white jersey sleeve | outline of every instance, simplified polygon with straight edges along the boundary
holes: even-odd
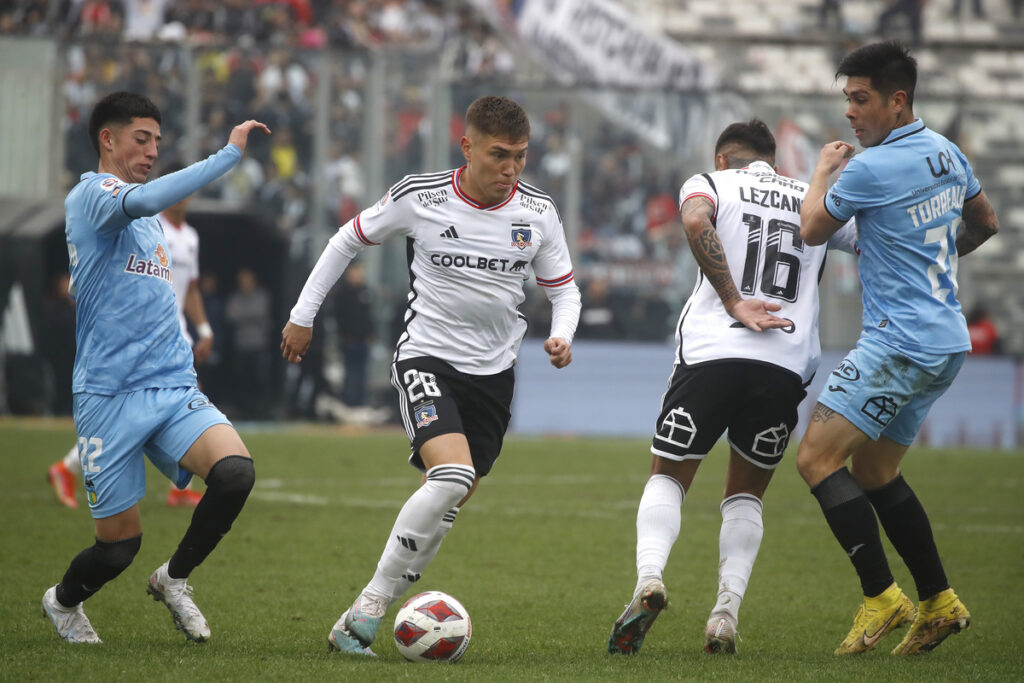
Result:
[[[851,219],[845,224],[828,239],[827,246],[829,250],[833,249],[846,252],[851,254],[858,255],[859,251],[857,244],[857,228],[855,219]]]
[[[552,212],[548,227],[549,237],[543,241],[532,263],[536,281],[543,289],[552,306],[552,319],[549,337],[563,338],[571,344],[577,327],[581,309],[581,296],[574,279],[572,263],[561,222],[556,213]]]
[[[679,198],[679,207],[680,211],[685,202],[689,199],[697,197],[703,197],[711,201],[714,207],[712,221],[717,214],[719,201],[717,190],[712,184],[711,177],[707,174],[697,174],[688,179],[681,188]]]
[[[289,317],[291,323],[304,327],[312,327],[315,317],[327,295],[352,260],[367,246],[376,246],[392,235],[409,234],[412,216],[405,208],[405,204],[392,200],[390,190],[379,202],[361,212],[345,224],[332,236],[309,276]]]

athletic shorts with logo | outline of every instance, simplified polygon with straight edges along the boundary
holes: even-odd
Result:
[[[908,354],[869,338],[860,337],[856,346],[832,372],[818,397],[818,402],[842,415],[873,440],[883,436],[902,445],[909,446],[916,436],[931,406],[951,385],[963,364],[966,352],[947,354]]]
[[[704,458],[726,430],[730,445],[744,458],[756,466],[765,469],[775,469],[782,458],[798,419],[797,407],[807,393],[795,374],[772,365],[740,360],[730,360],[691,365],[677,364],[672,374],[652,441],[651,452],[656,455],[678,461]]]
[[[510,408],[514,391],[514,370],[510,368],[495,375],[473,375],[461,372],[443,360],[425,356],[396,362],[392,366],[392,382],[399,394],[400,413],[412,448],[409,463],[421,470],[426,469],[418,451],[426,441],[436,436],[449,433],[460,433],[466,435],[476,475],[482,477],[490,471],[500,452],[511,415]]]
[[[179,466],[180,460],[200,436],[214,424],[232,424],[196,387],[173,388],[152,388],[114,395],[79,393],[74,396],[74,416],[84,485],[92,516],[98,519],[112,516],[130,508],[145,495],[145,456],[172,482],[180,488],[187,485],[193,475]]]

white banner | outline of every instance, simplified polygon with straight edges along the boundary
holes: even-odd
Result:
[[[516,22],[520,37],[541,55],[551,73],[567,84],[587,86],[607,86],[672,91],[709,89],[717,86],[718,78],[706,64],[702,64],[682,46],[666,37],[647,33],[633,20],[629,12],[611,0],[524,0]]]

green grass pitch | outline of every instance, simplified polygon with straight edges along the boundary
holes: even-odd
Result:
[[[765,497],[765,538],[740,615],[741,642],[736,657],[712,657],[702,652],[702,630],[715,593],[720,501],[725,460],[721,446],[706,460],[683,507],[682,530],[665,574],[671,600],[636,657],[610,657],[605,650],[608,632],[634,587],[635,512],[651,459],[644,440],[509,438],[499,463],[468,504],[418,587],[450,592],[465,604],[473,618],[473,640],[464,659],[455,665],[418,665],[403,661],[390,636],[393,606],[375,646],[378,660],[327,654],[329,628],[370,576],[397,511],[419,480],[405,461],[407,446],[402,433],[364,435],[291,427],[242,433],[256,460],[257,487],[230,535],[192,577],[197,602],[211,623],[212,640],[198,645],[186,642],[164,608],[144,592],[148,574],[169,556],[187,525],[190,512],[163,506],[168,483],[149,467],[149,494],[142,504],[145,534],[141,552],[132,566],[85,605],[104,645],[75,647],[59,640],[39,607],[42,593],[59,579],[73,555],[92,541],[88,511],[60,509],[45,482],[45,467],[68,450],[75,436],[70,421],[5,421],[0,421],[3,596],[0,605],[0,680],[420,680],[432,678],[455,681],[596,680],[820,681],[825,680],[1019,680],[1024,670],[1024,458],[1019,452],[912,450],[903,469],[929,511],[948,575],[973,615],[973,627],[927,655],[900,659],[887,654],[900,636],[889,636],[878,651],[842,660],[830,654],[849,627],[860,596],[855,575],[795,470],[792,448]],[[898,582],[914,598],[913,582],[892,548],[888,551]]]

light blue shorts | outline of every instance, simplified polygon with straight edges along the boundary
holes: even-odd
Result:
[[[111,396],[83,393],[74,396],[74,419],[78,436],[78,450],[89,507],[94,518],[106,518],[127,510],[141,499],[145,492],[145,470],[144,455],[172,482],[182,489],[193,475],[180,467],[178,463],[195,441],[212,425],[232,423],[195,387],[175,388],[152,388]]]
[[[829,376],[817,401],[841,414],[873,440],[883,436],[907,447],[912,443],[931,406],[950,386],[963,364],[966,352],[947,354],[906,354],[874,340],[861,337],[856,346]]]

